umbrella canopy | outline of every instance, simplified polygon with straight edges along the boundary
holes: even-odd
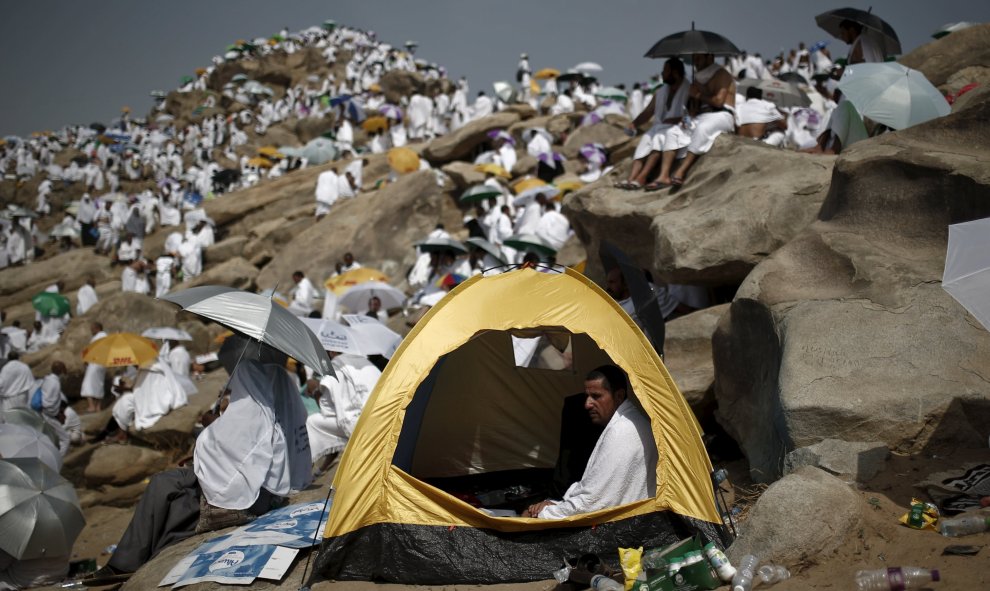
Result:
[[[521,234],[519,235],[514,235],[503,241],[504,245],[525,252],[533,252],[542,256],[556,256],[557,250],[546,244],[537,236],[530,234]]]
[[[57,448],[59,444],[58,434],[53,426],[43,419],[40,414],[28,408],[16,408],[5,411],[0,411],[0,424],[8,424],[29,427],[44,434]]]
[[[531,188],[545,186],[548,184],[541,179],[530,177],[526,177],[514,183],[512,187],[516,194],[518,195]]]
[[[504,81],[497,81],[493,83],[494,94],[502,101],[507,103],[514,102],[515,96],[515,90],[511,83]]]
[[[366,131],[372,133],[386,131],[389,127],[389,123],[385,116],[371,116],[361,123],[361,127]]]
[[[781,81],[796,84],[803,85],[807,85],[808,81],[805,77],[801,75],[796,72],[783,72],[785,73],[778,74],[776,78]]]
[[[370,322],[351,322],[349,327],[357,345],[364,355],[381,355],[390,359],[402,340],[402,336],[377,321]],[[345,320],[352,315],[344,315]]]
[[[217,322],[226,327],[262,342],[296,359],[320,375],[334,375],[328,357],[317,339],[301,321],[290,312],[264,296],[224,286],[200,286],[164,296],[160,299],[177,305],[185,310]]]
[[[562,73],[558,70],[553,68],[544,68],[539,70],[533,75],[533,79],[539,80],[550,79],[558,77]]]
[[[697,54],[712,54],[716,56],[729,56],[741,53],[739,49],[724,36],[708,31],[696,30],[693,21],[691,30],[676,33],[663,38],[653,45],[644,57],[655,58],[676,57]]]
[[[35,212],[20,206],[13,204],[8,204],[7,208],[2,211],[2,216],[8,219],[19,218],[29,218],[34,219],[40,216]]]
[[[255,157],[247,160],[247,165],[250,166],[262,168],[273,168],[273,163],[269,160],[262,157]]]
[[[881,45],[881,50],[885,56],[902,54],[902,50],[897,34],[891,26],[878,16],[871,13],[871,9],[866,11],[860,9],[847,7],[828,11],[818,15],[815,19],[820,28],[826,31],[834,37],[841,39],[842,37],[840,26],[844,21],[851,21],[862,25],[865,29],[873,32],[876,36]]]
[[[382,272],[372,268],[366,267],[359,267],[359,268],[348,271],[334,277],[327,279],[324,286],[339,296],[351,288],[362,283],[374,281],[375,282],[388,282],[388,277]]]
[[[462,242],[448,238],[432,238],[415,244],[415,245],[422,253],[431,253],[435,252],[440,253],[450,249],[456,253],[464,254],[468,254],[468,249]]]
[[[810,107],[811,101],[807,94],[799,88],[795,84],[778,79],[763,80],[745,79],[737,83],[740,93],[746,95],[743,89],[751,87],[761,88],[763,95],[763,99],[773,103],[781,108],[800,107]]]
[[[474,167],[476,171],[488,174],[492,174],[499,177],[507,179],[511,177],[510,173],[501,166],[493,163],[487,163],[483,164],[479,164]]]
[[[390,149],[387,155],[388,162],[391,168],[400,174],[410,173],[419,170],[421,162],[419,156],[412,149],[405,147],[398,147]]]
[[[617,101],[626,102],[628,99],[626,92],[616,87],[605,87],[595,92],[595,96],[603,99],[607,99]]]
[[[938,39],[960,30],[974,26],[975,23],[964,21],[960,21],[962,22],[948,23],[937,29],[932,35],[933,38]]]
[[[315,318],[301,318],[303,322],[307,327],[317,338],[326,351],[340,352],[345,354],[360,355],[364,354],[359,347],[350,328],[331,320]]]
[[[194,82],[195,78],[193,76],[185,75],[180,78],[180,85],[185,85]]]
[[[585,74],[577,70],[571,69],[557,77],[558,82],[582,81],[585,80],[586,76]]]
[[[380,114],[388,119],[391,119],[395,121],[402,121],[403,115],[401,108],[393,104],[384,104],[379,109]]]
[[[846,68],[838,87],[862,115],[896,130],[907,128],[950,113],[951,107],[945,98],[927,79],[922,73],[895,62],[857,64]]]
[[[70,555],[74,542],[86,523],[73,485],[63,478],[37,458],[11,458],[0,461],[0,533],[0,548],[18,560]]]
[[[593,62],[581,62],[570,69],[574,70],[586,72],[599,72],[603,70],[603,67],[597,63]]]
[[[257,150],[258,155],[273,159],[281,159],[285,157],[285,154],[281,153],[275,146],[264,146]]]
[[[943,288],[978,320],[990,332],[990,217],[968,222],[950,225],[947,252],[942,283]]]
[[[54,227],[49,234],[50,237],[61,237],[76,238],[80,236],[80,232],[72,225],[63,225],[61,224]]]
[[[496,198],[502,194],[498,188],[484,184],[480,184],[471,187],[462,194],[458,200],[462,203],[477,203],[492,198]]]
[[[499,262],[503,264],[507,263],[501,249],[483,238],[477,237],[469,237],[463,242],[470,247],[476,248],[486,253],[491,256]]]
[[[69,300],[64,296],[60,294],[51,292],[41,292],[32,297],[32,307],[43,316],[48,317],[60,317],[68,314],[71,308]]]
[[[244,82],[250,80],[249,76],[243,73],[239,73],[232,76],[230,80],[233,82]]]
[[[0,458],[37,458],[50,468],[57,473],[62,469],[62,457],[59,450],[49,437],[42,432],[28,426],[13,424],[0,424]]]
[[[561,194],[565,194],[569,192],[577,190],[584,186],[584,183],[578,180],[555,180],[554,185],[560,190]]]
[[[336,158],[338,151],[333,141],[324,137],[317,137],[310,141],[303,148],[287,147],[281,147],[279,151],[284,154],[295,157],[302,158],[306,158],[310,165],[319,165],[330,161]]]
[[[549,199],[556,197],[561,192],[558,188],[552,185],[539,185],[518,193],[513,200],[513,205],[517,207],[526,205],[539,195],[543,195]]]
[[[153,327],[146,330],[140,335],[148,339],[163,340],[188,341],[193,341],[192,336],[186,331],[172,327]]]
[[[259,291],[258,295],[269,299],[281,306],[287,308],[289,304],[289,300],[283,293],[279,292],[274,288],[270,288]]]
[[[376,281],[370,281],[353,286],[339,298],[338,303],[352,311],[360,311],[367,308],[368,302],[371,297],[378,297],[381,301],[383,310],[402,307],[406,299],[406,295],[401,291],[384,282]]]
[[[154,361],[158,356],[158,351],[154,342],[148,338],[131,333],[113,333],[88,345],[83,349],[82,356],[83,361],[107,367],[121,367],[133,365],[141,366]]]

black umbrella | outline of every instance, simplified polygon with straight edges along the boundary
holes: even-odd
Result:
[[[816,23],[823,29],[835,37],[841,39],[841,33],[840,24],[847,20],[857,23],[879,35],[879,40],[882,45],[882,51],[885,56],[902,54],[901,46],[897,34],[891,26],[878,16],[871,13],[871,9],[864,11],[860,9],[847,7],[828,11],[816,16]]]
[[[104,133],[107,128],[104,124],[96,122],[90,124],[89,128],[99,133]]]
[[[723,36],[713,32],[696,30],[692,21],[692,29],[673,34],[663,38],[651,47],[644,57],[655,58],[674,57],[697,54],[712,54],[716,56],[727,56],[736,55],[742,52],[733,43]]]
[[[796,84],[800,84],[807,85],[808,81],[801,75],[795,72],[788,72],[777,75],[777,79],[782,81]]]
[[[607,241],[603,241],[600,246],[599,255],[606,273],[617,267],[621,270],[632,299],[638,323],[658,354],[662,359],[665,337],[665,325],[664,318],[655,294],[647,281],[643,270],[634,263],[621,249]]]

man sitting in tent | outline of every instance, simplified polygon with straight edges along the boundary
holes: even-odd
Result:
[[[627,379],[623,371],[616,366],[604,365],[590,372],[585,379],[586,408],[593,423],[606,426],[592,453],[582,479],[571,486],[559,501],[547,500],[532,505],[523,512],[523,517],[536,517],[544,519],[559,519],[622,505],[654,496],[656,491],[655,469],[657,464],[658,454],[648,418],[628,397]]]

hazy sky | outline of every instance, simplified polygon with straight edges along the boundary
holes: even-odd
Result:
[[[138,114],[146,114],[151,105],[149,90],[174,90],[180,77],[209,64],[210,58],[236,39],[272,35],[284,25],[294,32],[333,17],[339,23],[376,31],[380,39],[398,46],[410,39],[419,42],[418,56],[445,66],[452,77],[467,75],[473,90],[489,89],[492,81],[513,78],[519,52],[529,52],[532,68],[553,67],[564,69],[586,60],[598,61],[606,69],[599,78],[606,84],[644,80],[657,70],[660,62],[641,57],[658,38],[691,27],[722,33],[741,48],[767,56],[796,46],[800,40],[810,44],[830,37],[814,24],[815,14],[844,5],[873,9],[897,30],[905,53],[931,40],[930,34],[942,24],[959,21],[990,22],[990,3],[985,0],[882,0],[830,4],[797,0],[360,0],[349,1],[287,0],[24,0],[5,2],[0,27],[0,135],[18,134],[70,124],[111,120],[125,104]],[[844,55],[846,50],[840,40],[831,41],[834,55]]]

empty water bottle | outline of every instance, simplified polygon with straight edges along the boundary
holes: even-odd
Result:
[[[752,555],[746,555],[741,560],[736,573],[732,580],[732,591],[750,591],[753,585],[753,581],[758,563],[758,559]]]
[[[931,582],[940,580],[939,570],[933,569],[929,570],[917,567],[896,567],[886,569],[859,571],[856,575],[856,591],[907,591],[924,588]]]
[[[596,591],[624,591],[624,586],[611,578],[603,575],[596,575],[591,578],[590,588]]]
[[[762,585],[768,586],[789,578],[790,577],[790,573],[788,569],[779,565],[762,565],[757,572],[757,577]]]
[[[990,514],[976,513],[978,514],[962,515],[952,518],[944,518],[940,520],[940,531],[943,536],[952,537],[956,537],[970,535],[985,532],[990,530]]]

